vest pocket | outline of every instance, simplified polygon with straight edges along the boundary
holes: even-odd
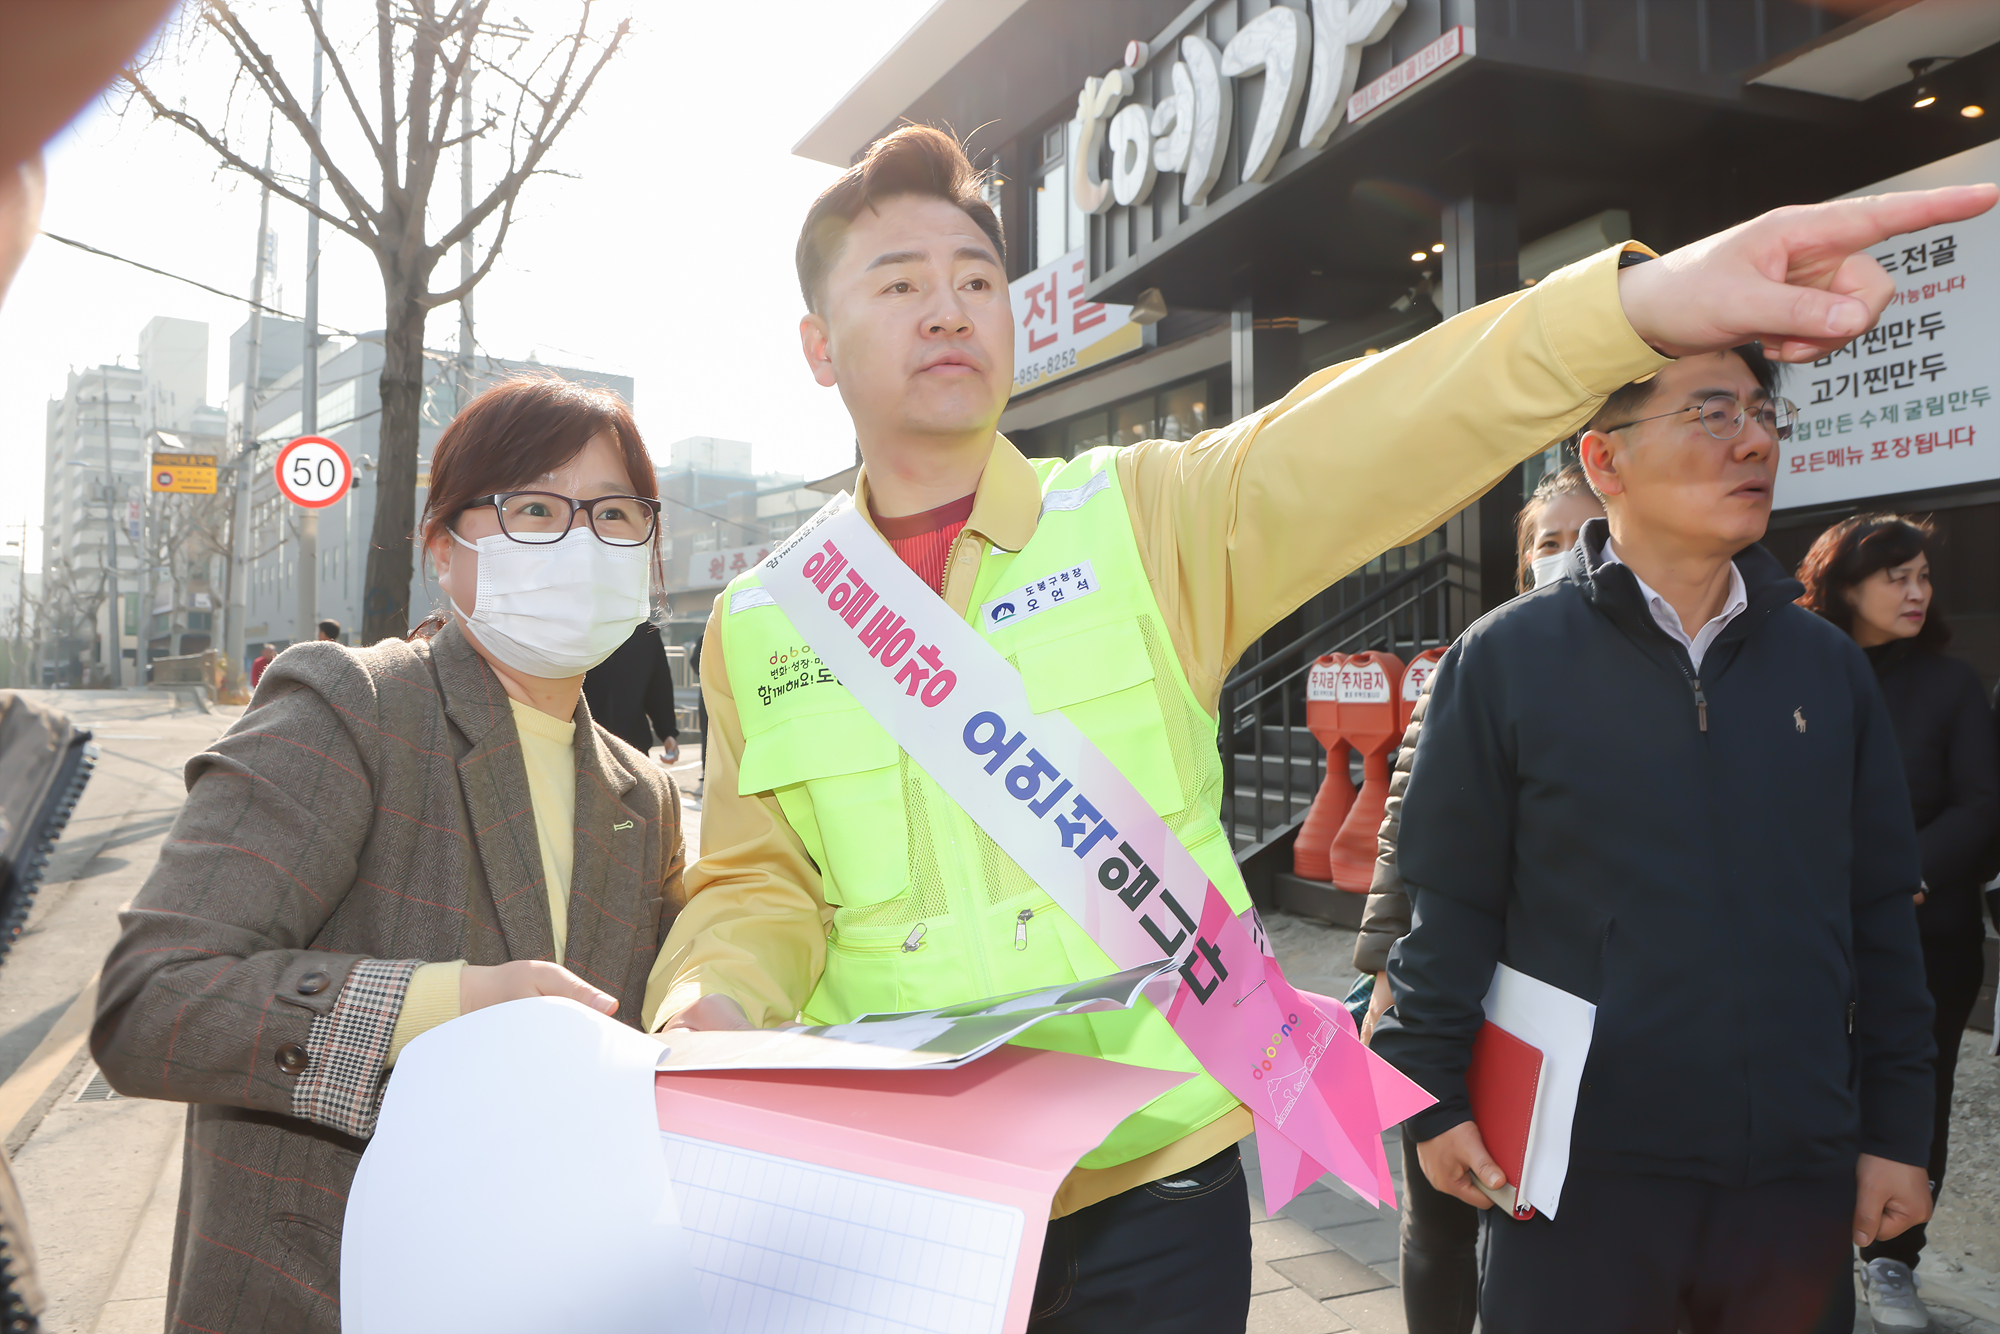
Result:
[[[1123,620],[1092,626],[1054,639],[1020,644],[1014,655],[1025,684],[1031,707],[1038,713],[1059,709],[1090,738],[1155,809],[1166,816],[1183,808],[1182,782],[1167,735],[1152,665],[1137,621]]]
[[[738,788],[741,794],[775,792],[808,849],[820,862],[827,902],[852,908],[879,903],[906,891],[909,884],[907,833],[897,744],[861,708],[856,707],[793,717],[746,738]]]

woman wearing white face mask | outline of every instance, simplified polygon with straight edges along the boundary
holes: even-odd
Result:
[[[1604,517],[1604,506],[1591,489],[1582,468],[1574,464],[1543,477],[1517,516],[1517,589],[1523,593],[1560,578],[1563,561],[1577,541],[1582,525],[1590,519]]]
[[[446,430],[434,450],[422,538],[449,604],[409,639],[354,650],[329,641],[295,645],[270,664],[244,717],[186,769],[190,797],[105,966],[92,1050],[120,1093],[189,1102],[183,1224],[177,1239],[167,1324],[217,1330],[338,1330],[339,1237],[346,1194],[396,1057],[417,1034],[475,1008],[537,995],[563,996],[635,1023],[649,970],[680,903],[683,856],[678,797],[664,770],[591,722],[581,678],[645,620],[658,533],[654,473],[628,409],[616,396],[551,378],[519,379],[482,393]]]

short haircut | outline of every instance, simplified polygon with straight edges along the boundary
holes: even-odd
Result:
[[[1542,507],[1550,501],[1567,495],[1584,495],[1597,499],[1584,470],[1579,464],[1572,463],[1555,472],[1544,475],[1518,513],[1516,520],[1517,560],[1517,591],[1528,592],[1532,586],[1532,552]]]
[[[963,210],[990,240],[1004,265],[1005,250],[1000,221],[981,193],[987,177],[972,166],[959,142],[945,131],[930,126],[906,125],[873,142],[862,156],[815,200],[804,221],[796,248],[796,268],[807,309],[818,314],[827,276],[839,256],[847,228],[864,209],[874,210],[883,202],[908,195],[941,199]]]
[[[1928,520],[1883,512],[1854,515],[1829,527],[1814,542],[1798,568],[1797,575],[1806,590],[1797,602],[1852,636],[1854,610],[1847,600],[1848,592],[1875,573],[1904,564],[1929,551],[1935,539],[1934,525]],[[1933,603],[1913,642],[1934,652],[1942,649],[1950,640],[1950,631]]]
[[[1657,384],[1656,376],[1644,380],[1631,382],[1614,391],[1593,416],[1587,429],[1603,429],[1600,423],[1626,421],[1637,415],[1644,415],[1644,409],[1650,403]],[[1730,349],[1745,365],[1767,396],[1776,397],[1781,366],[1769,360],[1759,343],[1750,343]]]
[[[341,624],[336,620],[330,618],[320,620],[317,625],[318,632],[324,639],[338,640],[342,631]]]

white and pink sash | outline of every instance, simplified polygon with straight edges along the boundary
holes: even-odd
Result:
[[[1360,1043],[1351,1017],[1339,1004],[1298,992],[1285,980],[1253,910],[1237,915],[1172,830],[1119,769],[1062,712],[1035,713],[1018,670],[902,563],[842,493],[756,568],[762,585],[839,682],[937,784],[1123,969],[1169,956],[1180,966],[1147,994],[1207,1072],[1255,1114],[1267,1209],[1274,1210],[1328,1170],[1367,1199],[1395,1202],[1380,1134],[1433,1100]]]

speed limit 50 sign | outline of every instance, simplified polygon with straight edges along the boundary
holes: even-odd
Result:
[[[302,507],[321,508],[331,504],[346,494],[353,477],[351,461],[343,449],[333,441],[319,436],[305,436],[293,440],[282,449],[277,457],[275,473],[277,487],[289,499]]]

